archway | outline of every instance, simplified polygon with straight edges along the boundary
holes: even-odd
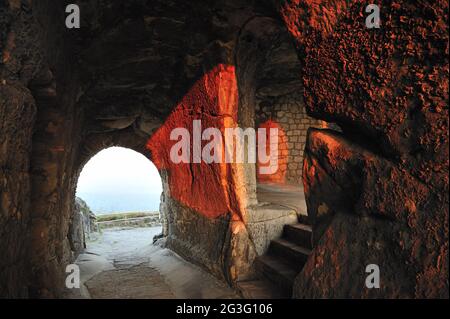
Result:
[[[82,214],[80,221],[80,214],[73,214],[69,232],[69,237],[72,250],[78,251],[80,246],[86,247],[86,243],[80,242],[81,236],[80,232],[84,230],[84,239],[89,239],[91,232],[101,231],[103,229],[122,227],[157,227],[147,231],[153,234],[160,233],[160,216],[159,209],[162,190],[162,182],[156,167],[143,155],[132,150],[120,147],[111,147],[101,151],[91,158],[84,166],[78,179],[76,195],[76,210]]]
[[[135,211],[158,211],[160,197],[162,190],[162,183],[158,171],[151,161],[141,154],[132,150],[120,147],[112,147],[103,150],[91,158],[81,171],[77,187],[77,196],[85,198],[86,202],[98,213],[122,212]],[[125,203],[119,203],[118,200],[125,200]],[[114,198],[115,194],[121,196],[120,198]]]

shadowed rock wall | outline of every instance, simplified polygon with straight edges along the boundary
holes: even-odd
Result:
[[[64,282],[57,279],[63,270],[59,264],[60,260],[70,260],[67,235],[69,215],[72,210],[70,196],[70,169],[65,165],[70,165],[71,150],[68,141],[74,138],[72,131],[75,115],[69,101],[74,101],[74,88],[77,84],[70,71],[70,60],[66,54],[68,49],[64,39],[65,29],[56,28],[55,24],[63,19],[64,0],[56,5],[50,1],[29,2],[25,1],[2,1],[0,5],[0,51],[1,55],[0,72],[0,99],[2,123],[1,132],[1,198],[1,250],[7,252],[0,262],[0,296],[21,297],[39,295],[48,296],[47,291],[29,287],[33,277],[40,277],[39,282],[45,281],[50,282],[49,277],[56,280],[51,282],[60,287]],[[53,269],[54,273],[46,267],[51,263],[58,264]],[[49,230],[52,226],[53,234],[49,237]],[[62,219],[67,220],[62,224]],[[65,201],[60,199],[66,197]]]
[[[295,297],[448,297],[448,32],[448,3],[444,1],[403,2],[389,1],[377,1],[381,10],[381,29],[369,29],[365,27],[365,5],[357,1],[287,1],[279,3],[280,12],[297,44],[300,59],[302,60],[306,107],[310,115],[339,124],[344,134],[310,130],[304,160],[304,183],[309,214],[314,224],[314,234],[317,245],[303,272],[297,277],[294,292]],[[379,264],[381,273],[381,289],[365,289],[365,266],[371,263]]]

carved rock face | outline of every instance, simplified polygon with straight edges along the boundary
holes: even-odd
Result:
[[[290,32],[296,40],[303,66],[306,108],[313,116],[338,123],[343,130],[343,136],[325,132],[310,131],[305,151],[304,180],[309,215],[313,217],[317,246],[303,273],[297,277],[296,296],[361,297],[444,297],[448,295],[448,214],[448,28],[447,2],[443,1],[407,5],[402,3],[388,2],[382,4],[382,27],[376,31],[364,28],[364,4],[354,1],[326,1],[299,3],[295,1],[283,1],[279,9]],[[385,272],[385,286],[379,290],[364,290],[364,265],[377,262]]]

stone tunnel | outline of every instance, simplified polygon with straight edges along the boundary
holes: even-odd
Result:
[[[364,1],[238,0],[212,1],[0,0],[0,298],[59,298],[64,287],[65,267],[77,257],[69,242],[69,224],[75,203],[75,189],[81,169],[93,155],[110,146],[121,146],[140,152],[156,164],[163,181],[161,210],[167,247],[234,288],[241,289],[263,274],[281,283],[290,298],[448,298],[448,1],[375,1],[381,8],[381,28],[366,28]],[[192,133],[196,119],[205,127],[278,128],[278,169],[274,174],[260,175],[261,163],[174,163],[170,161],[171,131],[182,126]],[[383,275],[381,289],[364,289],[365,269],[368,264],[378,264]],[[81,29],[67,29],[65,6],[75,2],[81,11]],[[275,249],[294,249],[293,270],[278,267],[276,256],[269,253]],[[274,191],[287,192],[293,186],[301,192],[293,207],[270,199]],[[296,238],[307,231],[310,236],[302,250],[282,237]]]

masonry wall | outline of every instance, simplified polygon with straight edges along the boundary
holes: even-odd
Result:
[[[256,117],[256,128],[270,119],[281,126],[287,139],[286,145],[279,144],[282,147],[287,148],[287,163],[285,181],[289,183],[301,183],[302,173],[303,154],[306,141],[307,131],[309,127],[322,127],[323,121],[312,118],[307,115],[304,105],[302,91],[299,90],[277,98],[275,101],[268,101],[258,97],[255,109]],[[286,151],[285,149],[279,149],[280,154]]]

